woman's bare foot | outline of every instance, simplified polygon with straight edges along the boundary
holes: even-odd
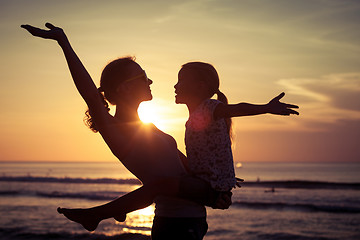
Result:
[[[72,221],[76,222],[82,225],[86,230],[90,231],[94,231],[97,227],[99,223],[101,220],[95,216],[89,211],[91,210],[83,209],[74,209],[60,208],[60,207],[57,209],[58,213],[62,214],[67,218]]]
[[[124,222],[126,219],[126,214],[122,214],[124,215],[120,215],[114,216],[114,219],[119,222]]]

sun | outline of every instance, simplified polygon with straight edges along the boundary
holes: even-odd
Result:
[[[138,109],[138,113],[141,121],[145,123],[152,123],[158,128],[162,131],[167,133],[176,135],[179,133],[179,129],[183,129],[185,123],[187,118],[187,110],[183,105],[182,108],[178,108],[181,107],[175,104],[176,103],[171,104],[169,100],[159,98],[155,98],[151,101],[147,101],[141,103]]]
[[[158,117],[158,112],[157,114],[158,109],[152,104],[149,102],[142,102],[139,107],[138,109],[138,113],[141,121],[145,123],[153,123],[160,119]]]
[[[165,115],[164,110],[153,102],[142,102],[139,107],[138,109],[138,113],[141,121],[145,123],[152,123],[158,127],[158,128],[162,129],[166,127],[164,123],[167,119],[163,119],[164,113]]]

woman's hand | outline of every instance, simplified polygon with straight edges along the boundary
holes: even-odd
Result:
[[[48,30],[46,30],[31,26],[32,25],[21,25],[21,27],[25,29],[31,34],[34,36],[39,37],[46,39],[52,39],[57,41],[60,42],[63,40],[66,40],[66,36],[62,28],[56,27],[50,23],[46,23],[45,26],[50,29]]]
[[[288,104],[280,102],[280,99],[286,94],[283,92],[274,98],[267,104],[268,112],[272,114],[281,115],[287,115],[294,114],[299,115],[299,113],[291,108],[299,108],[298,106],[290,104]]]
[[[232,203],[232,192],[230,191],[226,192],[221,192],[218,197],[216,201],[214,206],[211,207],[214,209],[220,209],[225,210],[223,209],[228,209]]]

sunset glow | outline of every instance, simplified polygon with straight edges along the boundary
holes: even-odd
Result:
[[[151,86],[154,100],[141,104],[139,112],[142,121],[152,123],[175,138],[181,151],[185,152],[184,139],[184,126],[188,116],[186,106],[174,104],[174,87],[181,64],[191,61],[202,61],[212,63],[220,75],[220,90],[226,94],[230,103],[246,102],[265,103],[284,90],[286,94],[283,100],[300,106],[300,116],[284,117],[266,115],[233,119],[234,145],[233,151],[235,162],[349,162],[360,162],[360,149],[358,145],[360,133],[360,46],[359,42],[360,2],[336,0],[330,1],[288,1],[280,0],[270,1],[234,0],[216,1],[201,0],[181,1],[104,1],[86,1],[40,1],[35,2],[17,1],[1,1],[0,6],[0,49],[2,56],[0,60],[0,73],[2,88],[0,99],[0,161],[113,161],[115,157],[111,153],[99,134],[95,134],[85,127],[82,121],[86,106],[74,86],[61,50],[56,43],[42,39],[36,39],[20,28],[20,24],[31,24],[42,28],[47,21],[63,27],[70,41],[97,85],[103,68],[109,61],[122,56],[135,56],[138,62],[154,82]]]

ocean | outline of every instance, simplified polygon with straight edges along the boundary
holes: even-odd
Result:
[[[286,240],[311,240],[316,239],[327,240],[360,239],[360,163],[244,163],[236,165],[236,176],[246,179],[241,188],[233,190],[233,205],[227,210],[215,210],[207,207],[209,229],[204,240],[236,240],[240,239],[259,240],[275,239]],[[102,163],[51,163],[29,162],[0,162],[0,239],[5,240],[31,239],[29,240],[55,239],[59,240],[66,239],[149,239],[154,211],[153,205],[129,214],[125,222],[120,223],[110,219],[101,222],[96,231],[89,233],[78,224],[70,221],[56,211],[57,207],[90,207],[104,203],[139,187],[139,182],[118,161]]]

